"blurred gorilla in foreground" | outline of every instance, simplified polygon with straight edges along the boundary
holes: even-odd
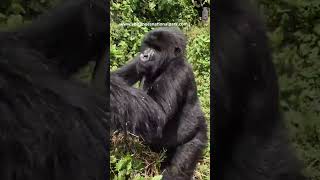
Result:
[[[148,33],[143,40],[141,48],[141,53],[135,59],[113,73],[125,80],[128,85],[132,85],[140,80],[146,98],[151,98],[155,103],[150,104],[146,108],[152,107],[157,112],[162,114],[163,118],[158,119],[157,114],[153,114],[154,118],[148,121],[144,120],[145,126],[153,126],[159,128],[153,133],[155,138],[147,143],[155,150],[160,150],[164,148],[168,149],[166,162],[162,166],[166,169],[163,173],[163,179],[174,180],[191,179],[197,163],[201,157],[207,142],[207,127],[203,112],[202,112],[197,94],[197,89],[193,71],[185,58],[186,40],[182,32],[177,28],[159,28]],[[148,128],[139,128],[143,133],[148,132]],[[133,99],[127,99],[127,103],[134,104]]]
[[[107,145],[109,132],[107,123],[108,115],[106,105],[106,96],[96,90],[78,82],[71,81],[70,76],[84,66],[91,60],[95,61],[100,60],[106,51],[107,27],[107,3],[102,0],[79,0],[75,1],[69,1],[37,19],[32,24],[10,31],[0,31],[0,99],[0,180],[85,180],[92,179],[99,180],[108,178],[108,150]]]
[[[279,89],[275,70],[272,59],[265,28],[258,15],[245,1],[228,0],[226,1],[219,0],[215,3],[214,28],[214,47],[212,51],[214,58],[212,69],[213,75],[213,84],[211,87],[211,91],[213,103],[211,103],[214,117],[213,124],[215,141],[213,145],[215,149],[214,153],[215,155],[213,160],[215,168],[214,174],[216,179],[223,180],[300,180],[305,179],[301,173],[301,166],[290,147],[283,121],[280,115],[279,98]]]

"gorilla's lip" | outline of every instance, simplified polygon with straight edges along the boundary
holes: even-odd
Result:
[[[143,53],[140,53],[140,60],[143,62],[149,61],[149,57],[145,57]]]

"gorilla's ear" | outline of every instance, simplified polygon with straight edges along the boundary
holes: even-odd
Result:
[[[30,46],[45,54],[49,58],[59,59],[64,67],[67,67],[68,71],[76,71],[77,68],[86,64],[91,60],[97,61],[101,59],[103,56],[107,47],[107,35],[109,24],[107,19],[108,15],[108,7],[105,0],[70,0],[34,20],[32,24],[18,30],[17,32],[28,44]]]

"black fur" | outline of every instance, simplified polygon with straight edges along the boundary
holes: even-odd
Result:
[[[99,180],[108,178],[108,150],[107,146],[108,134],[106,98],[99,94],[95,90],[77,82],[70,81],[70,75],[86,64],[91,60],[100,60],[106,49],[107,17],[107,6],[103,0],[78,0],[76,1],[69,1],[37,19],[30,25],[8,32],[0,32],[0,169],[0,180],[7,180],[85,180],[92,179]]]
[[[213,173],[216,179],[227,180],[299,180],[304,179],[301,173],[301,168],[289,145],[289,144],[279,110],[279,88],[266,33],[266,29],[253,8],[243,1],[238,1],[230,0],[228,1],[219,1],[215,4],[214,27],[214,48],[211,49],[214,56],[212,69],[213,75],[213,84],[211,88],[212,99],[213,121],[214,134],[215,140],[213,145],[216,150],[213,161],[215,169]]]
[[[148,143],[151,143],[162,137],[162,128],[165,122],[165,116],[163,111],[161,110],[156,102],[144,92],[138,89],[131,87],[121,78],[116,75],[111,75],[110,82],[110,97],[111,119],[111,130],[115,130],[128,131],[140,136]]]
[[[141,54],[131,62],[114,73],[124,78],[130,86],[137,81],[142,79],[143,87],[144,91],[155,101],[158,106],[158,112],[163,111],[165,115],[165,123],[161,123],[162,133],[162,137],[150,143],[154,149],[168,148],[168,162],[165,166],[164,176],[163,179],[190,179],[192,176],[197,163],[201,156],[202,152],[206,145],[207,139],[207,128],[204,116],[199,103],[194,75],[191,66],[186,62],[185,55],[186,41],[184,36],[180,30],[175,28],[161,28],[152,31],[146,35],[141,47]],[[158,121],[154,117],[153,121]]]

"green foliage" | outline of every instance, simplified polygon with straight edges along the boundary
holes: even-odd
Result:
[[[113,70],[122,65],[127,61],[133,57],[139,50],[141,41],[143,37],[143,35],[149,31],[149,28],[145,27],[138,27],[134,26],[130,27],[124,27],[114,23],[111,24],[110,37],[110,57],[111,63],[110,67],[112,71]]]
[[[193,24],[197,21],[197,14],[194,8],[193,9],[192,1],[186,0],[164,0],[160,1],[148,0],[113,0],[111,3],[111,19],[115,22],[119,23],[122,22],[155,22],[153,23],[160,22],[185,22]]]
[[[153,180],[161,177],[159,172],[160,164],[163,160],[165,156],[165,151],[158,153],[153,152],[139,140],[139,138],[131,134],[127,134],[126,139],[124,134],[115,132],[112,136],[111,144],[112,146],[111,150],[110,163],[110,168],[111,174],[110,172],[111,179],[116,180],[134,179],[149,180]]]
[[[136,54],[140,47],[140,43],[144,34],[150,31],[154,27],[148,26],[123,26],[122,23],[183,23],[187,25],[183,28],[188,28],[193,24],[197,23],[197,14],[190,1],[186,0],[180,0],[176,1],[170,0],[159,1],[147,0],[140,1],[136,0],[118,0],[111,2],[110,15],[111,13],[111,23],[110,42],[111,46],[110,48],[111,70],[113,70],[119,66],[124,64],[127,60],[133,57],[135,52]]]
[[[28,22],[33,18],[40,14],[44,12],[50,7],[54,6],[59,0],[1,0],[0,3],[0,28],[13,28]]]
[[[208,137],[210,137],[210,125],[209,127],[210,121],[210,29],[208,24],[203,26],[192,26],[188,32],[186,33],[188,38],[187,53],[187,59],[192,65],[196,80],[199,99],[200,99],[201,105],[208,123]],[[205,180],[210,178],[210,149],[209,144],[205,150],[203,161],[199,163],[197,169],[194,176],[198,179],[203,179]]]
[[[316,0],[311,0],[307,1],[303,0],[260,0],[260,6],[262,11],[266,16],[267,23],[270,30],[270,36],[271,42],[274,52],[274,60],[279,76],[279,80],[281,91],[281,105],[285,112],[285,116],[292,136],[291,137],[299,153],[307,166],[306,173],[310,178],[316,180],[320,179],[320,115],[320,50],[320,1]]]
[[[200,98],[200,102],[202,103],[203,109],[206,115],[206,118],[209,119],[210,115],[210,30],[208,26],[200,27],[196,26],[191,28],[191,30],[187,33],[188,39],[187,54],[187,58],[192,65],[196,79],[198,90],[198,95]]]
[[[115,168],[113,172],[114,173],[117,175],[113,176],[113,180],[124,180],[128,179],[139,180],[161,180],[162,176],[161,175],[157,175],[153,177],[144,177],[139,174],[136,174],[136,172],[142,171],[143,167],[144,164],[140,161],[136,160],[132,155],[127,154],[126,156],[119,158],[121,159],[114,158],[116,157],[112,155],[110,158],[111,158],[111,165]]]

